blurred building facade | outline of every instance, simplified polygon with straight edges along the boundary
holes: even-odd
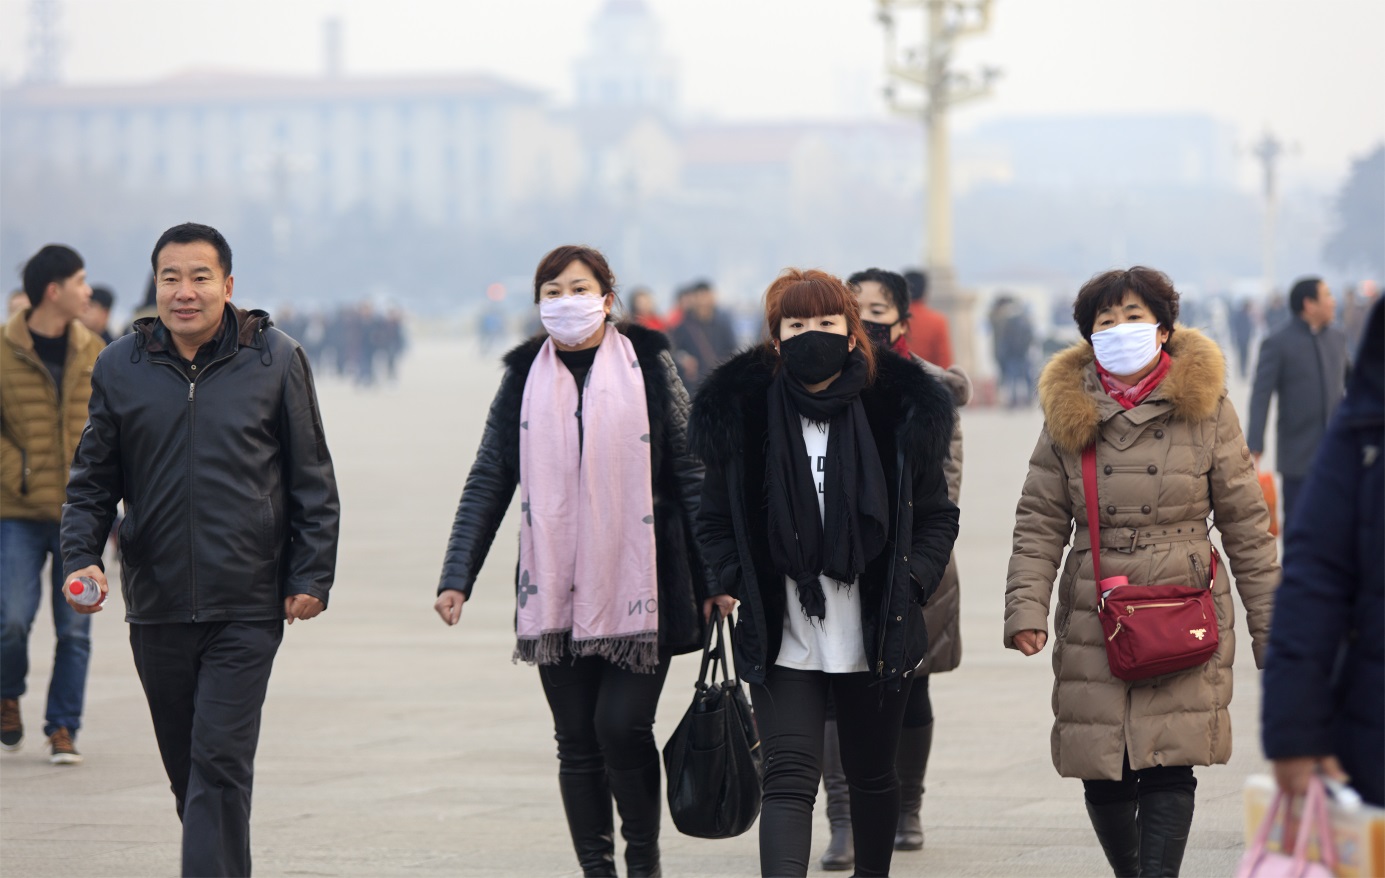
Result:
[[[815,265],[845,273],[871,264],[894,268],[917,263],[923,218],[922,132],[914,122],[890,119],[759,123],[689,120],[679,111],[678,63],[663,49],[658,21],[643,0],[608,0],[591,24],[588,51],[573,67],[575,102],[561,107],[543,93],[484,74],[399,78],[342,76],[339,48],[319,78],[197,71],[156,82],[96,87],[50,83],[18,85],[0,90],[0,262],[15,266],[48,240],[67,240],[86,254],[94,275],[131,292],[143,285],[143,253],[164,227],[193,217],[220,225],[237,248],[239,288],[268,300],[333,301],[375,295],[434,312],[481,306],[486,287],[499,279],[517,287],[542,252],[560,241],[577,240],[604,248],[625,282],[651,284],[664,293],[692,276],[715,276],[729,300],[751,301],[785,264]],[[996,121],[955,138],[957,263],[964,283],[1010,280],[1068,285],[1110,265],[1143,261],[1211,284],[1257,271],[1259,214],[1255,197],[1235,188],[1235,151],[1226,125],[1200,117],[1160,116],[1119,119],[1045,118]],[[1325,217],[1285,208],[1283,265],[1313,267]]]

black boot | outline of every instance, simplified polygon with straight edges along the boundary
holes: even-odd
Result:
[[[823,767],[823,780],[827,798],[826,811],[830,826],[830,837],[829,844],[820,861],[823,869],[827,871],[845,871],[853,868],[855,860],[851,820],[849,787],[847,783],[841,761],[837,721],[830,720],[825,723]]]
[[[896,768],[900,785],[900,808],[894,844],[896,850],[910,851],[923,849],[924,843],[924,833],[921,823],[920,813],[927,765],[930,754],[934,725],[930,722],[924,726],[902,729],[897,749]]]
[[[1139,798],[1140,854],[1140,877],[1145,878],[1177,878],[1188,840],[1193,817],[1195,800],[1194,794],[1191,790],[1164,789],[1147,792],[1141,790]]]
[[[584,876],[604,876],[610,878],[617,876],[614,857],[613,816],[610,790],[604,768],[596,772],[564,773],[560,771],[559,784],[567,820],[575,851]]]
[[[621,833],[626,843],[625,860],[629,878],[657,878],[661,875],[660,852],[658,843],[661,815],[661,764],[657,759],[644,767],[619,771],[608,768],[607,773],[610,785],[621,820]]]
[[[1140,874],[1140,832],[1135,801],[1097,805],[1087,801],[1086,807],[1094,830],[1116,878],[1137,878]]]

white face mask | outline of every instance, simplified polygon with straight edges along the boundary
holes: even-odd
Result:
[[[1160,351],[1161,346],[1158,337],[1159,324],[1137,322],[1121,324],[1092,334],[1091,341],[1097,362],[1109,373],[1116,376],[1126,376],[1135,374],[1153,361]]]
[[[544,299],[540,302],[540,318],[545,329],[554,340],[565,345],[572,346],[584,343],[597,333],[606,318],[604,296],[584,295],[570,295],[556,298]]]

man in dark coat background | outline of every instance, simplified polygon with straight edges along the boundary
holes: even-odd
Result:
[[[1313,276],[1297,280],[1291,290],[1289,302],[1293,317],[1287,324],[1271,333],[1261,344],[1252,393],[1246,439],[1258,466],[1263,449],[1270,397],[1278,396],[1277,441],[1276,460],[1283,484],[1283,517],[1288,524],[1316,450],[1333,411],[1343,396],[1350,366],[1345,333],[1332,325],[1336,304],[1325,282]]]
[[[1382,304],[1377,302],[1369,319],[1349,391],[1327,431],[1303,490],[1301,505],[1287,525],[1282,584],[1278,588],[1263,682],[1262,743],[1282,789],[1301,794],[1314,770],[1339,776],[1344,773],[1367,802],[1385,807],[1385,565],[1385,343]]]

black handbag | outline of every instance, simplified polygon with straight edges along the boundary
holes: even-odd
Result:
[[[739,680],[729,674],[723,621],[717,609],[708,627],[694,700],[663,749],[669,810],[677,830],[687,835],[707,839],[730,838],[746,832],[756,821],[761,808],[761,753],[752,711]],[[715,680],[717,663],[721,669],[721,680]],[[716,647],[711,646],[715,630]]]

